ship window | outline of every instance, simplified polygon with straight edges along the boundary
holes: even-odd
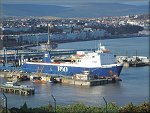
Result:
[[[97,61],[92,61],[93,63],[97,63]]]
[[[78,62],[81,62],[81,60],[78,60]]]

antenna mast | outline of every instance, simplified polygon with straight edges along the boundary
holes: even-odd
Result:
[[[48,40],[47,44],[50,44],[50,38],[52,33],[52,29],[53,25],[50,23],[51,24],[47,24],[48,28]]]

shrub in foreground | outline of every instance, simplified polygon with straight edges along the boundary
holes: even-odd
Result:
[[[133,105],[133,103],[131,103],[122,107],[117,106],[116,104],[110,103],[109,103],[106,108],[106,106],[88,106],[82,103],[78,103],[66,106],[57,106],[56,111],[56,113],[150,113],[150,104],[146,102],[145,102],[140,105]],[[54,109],[50,104],[47,106],[43,106],[35,108],[28,108],[27,104],[25,103],[24,105],[19,108],[14,108],[14,107],[10,109],[9,108],[9,113],[55,113]]]

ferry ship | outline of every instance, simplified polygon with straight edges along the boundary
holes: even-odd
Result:
[[[99,50],[93,51],[77,51],[76,54],[72,55],[68,56],[70,57],[56,58],[52,58],[50,52],[46,52],[45,51],[44,56],[41,62],[26,62],[22,65],[22,69],[26,72],[35,72],[39,69],[42,69],[43,74],[44,73],[51,74],[68,76],[72,76],[76,74],[82,73],[84,71],[89,71],[91,75],[100,76],[104,77],[107,76],[111,76],[116,75],[119,77],[121,71],[123,67],[123,63],[115,63],[115,57],[109,50],[104,47],[106,46],[102,46],[100,42],[98,49]]]

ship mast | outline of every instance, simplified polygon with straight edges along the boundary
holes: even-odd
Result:
[[[52,27],[52,25],[50,24],[46,25],[48,26],[48,39],[47,44],[50,45],[50,41],[51,31],[50,31]]]
[[[49,24],[47,24],[48,30],[48,39],[47,44],[51,43],[50,42],[49,30]]]
[[[52,25],[51,24],[47,24],[48,30],[48,40],[46,44],[45,45],[46,52],[49,48],[50,45],[51,47],[50,43],[50,39],[52,32],[51,27],[52,29]]]

